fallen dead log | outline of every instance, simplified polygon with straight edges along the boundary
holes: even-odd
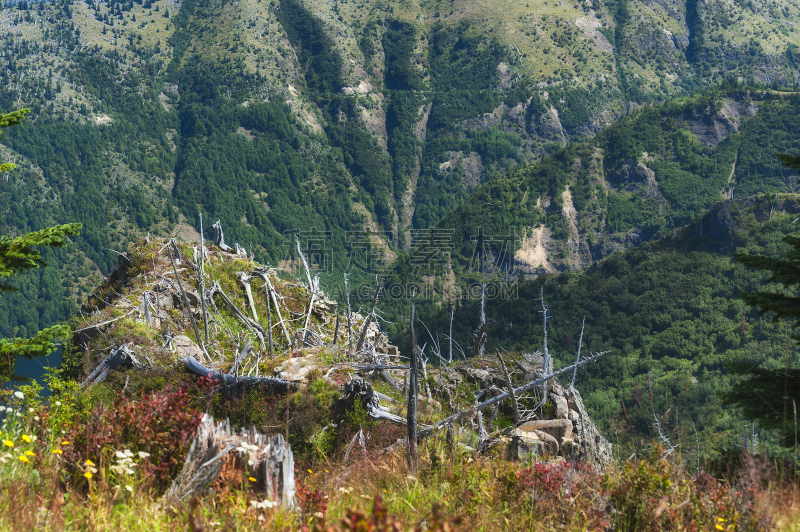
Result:
[[[222,373],[205,367],[192,356],[188,356],[183,359],[185,367],[191,372],[201,376],[207,377],[209,376],[228,385],[244,385],[267,384],[271,386],[276,391],[286,391],[288,387],[295,388],[297,383],[292,383],[282,379],[278,379],[267,377],[237,376]]]
[[[233,467],[246,470],[247,475],[256,479],[251,485],[255,490],[264,494],[272,503],[291,508],[295,506],[294,460],[291,447],[280,434],[267,436],[258,432],[253,428],[241,431],[238,435],[233,433],[228,422],[217,422],[209,415],[205,414],[201,421],[182,470],[170,487],[164,497],[165,501],[175,504],[182,503],[202,494],[219,476],[226,462],[230,463],[231,458]]]
[[[292,342],[284,320],[281,315],[280,308],[275,289],[269,279],[269,275],[268,270],[256,270],[252,272],[252,274],[261,278],[265,283],[267,291],[272,298],[277,316],[287,341],[287,346],[290,346]]]
[[[403,392],[400,386],[391,376],[385,369],[381,369],[377,374],[382,377],[391,387],[398,391]]]
[[[98,336],[105,331],[106,326],[127,317],[136,312],[136,308],[123,315],[101,322],[88,325],[80,329],[75,330],[74,334],[73,341],[85,349],[87,346],[90,340]]]
[[[406,420],[400,416],[393,414],[378,407],[372,405],[368,405],[367,408],[369,415],[375,419],[382,420],[380,419],[391,421],[398,424],[405,425],[407,424]]]
[[[409,366],[399,365],[374,365],[362,364],[342,363],[337,364],[339,365],[353,368],[359,371],[370,371],[393,370],[408,370],[411,368]]]
[[[243,313],[224,292],[218,282],[215,282],[209,290],[209,298],[213,300],[214,295],[219,295],[222,299],[225,305],[245,327],[257,336],[262,350],[266,349],[265,340],[267,333],[259,323],[254,321]]]
[[[81,383],[82,387],[104,381],[108,374],[120,366],[131,367],[138,369],[146,369],[148,365],[139,362],[129,344],[124,344],[112,350],[110,354],[104,358],[91,374]]]
[[[512,396],[510,392],[505,392],[494,397],[475,406],[452,415],[440,421],[435,424],[420,431],[416,437],[423,438],[444,427],[453,422],[470,416],[489,407],[499,403]],[[568,372],[578,367],[594,361],[608,352],[606,351],[594,355],[581,361],[545,376],[527,383],[514,389],[513,392],[518,396],[523,392],[533,388],[550,380],[560,375]]]

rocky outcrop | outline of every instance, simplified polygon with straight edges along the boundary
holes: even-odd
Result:
[[[548,142],[558,142],[565,146],[568,140],[559,118],[558,112],[555,108],[551,108],[539,118],[533,125],[538,135]]]
[[[516,426],[496,433],[492,441],[484,444],[483,449],[493,448],[503,442],[507,445],[506,455],[512,459],[527,458],[549,458],[560,457],[587,462],[602,470],[612,461],[612,444],[605,439],[586,411],[579,391],[572,386],[564,387],[556,377],[548,382],[548,400],[546,406],[528,413],[525,421]],[[471,387],[477,386],[476,399],[484,400],[504,392],[508,385],[504,373],[490,358],[477,357],[456,366],[455,371],[438,381],[439,387],[446,388],[445,395],[452,395],[463,381],[467,381]],[[538,354],[526,354],[521,359],[511,358],[507,364],[513,364],[522,382],[529,382],[542,377],[543,357]],[[471,426],[476,421],[469,419]]]
[[[275,368],[274,373],[278,378],[292,382],[307,383],[311,373],[318,368],[319,362],[316,355],[311,354],[303,357],[294,358],[290,358],[283,362]]]
[[[538,419],[522,423],[511,432],[506,454],[510,459],[543,458],[561,457],[590,463],[602,471],[613,459],[613,445],[604,438],[585,410],[580,393],[573,386],[565,389],[558,384],[550,394],[550,398],[556,404],[555,419]]]

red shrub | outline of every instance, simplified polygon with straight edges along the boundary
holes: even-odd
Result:
[[[520,485],[526,490],[534,490],[548,492],[557,492],[564,487],[569,474],[570,465],[566,462],[561,462],[557,464],[547,463],[537,463],[531,468],[527,468],[523,469],[517,473]]]
[[[175,392],[159,393],[144,396],[138,401],[131,401],[123,395],[118,396],[112,409],[96,409],[83,426],[75,424],[69,432],[68,438],[73,444],[66,448],[65,457],[75,465],[82,464],[87,458],[102,465],[103,459],[114,451],[129,449],[135,453],[141,451],[150,452],[150,457],[142,464],[143,470],[160,485],[166,484],[179,470],[182,465],[182,460],[200,421],[201,413],[189,406],[190,399],[183,387]]]

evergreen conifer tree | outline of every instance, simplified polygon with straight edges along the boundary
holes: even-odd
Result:
[[[787,345],[787,359],[783,368],[768,369],[751,363],[731,364],[728,369],[744,378],[735,383],[724,398],[728,403],[737,405],[748,418],[755,419],[764,428],[781,430],[784,445],[791,446],[796,444],[795,410],[800,402],[800,368],[789,367],[789,345]],[[762,291],[741,293],[741,297],[759,310],[759,314],[772,313],[774,322],[783,319],[793,320],[794,327],[800,327],[800,235],[788,235],[783,239],[789,246],[784,259],[738,253],[734,255],[745,266],[772,272],[765,284],[778,283],[784,286],[783,293]],[[800,172],[800,156],[777,154],[778,158],[790,169]],[[799,334],[795,339],[800,340]]]
[[[64,247],[64,236],[78,234],[82,224],[75,223],[56,226],[16,237],[0,236],[0,277],[9,277],[40,266],[46,266],[35,246]],[[70,328],[66,325],[60,324],[44,329],[31,338],[0,339],[0,381],[12,379],[22,380],[14,372],[18,355],[30,358],[49,354],[55,348],[54,341],[65,336]],[[10,113],[0,114],[0,141],[2,138],[2,129],[20,124],[29,109],[22,109]],[[12,163],[0,163],[0,172],[13,170],[16,165]],[[14,291],[18,288],[0,282],[0,291]]]

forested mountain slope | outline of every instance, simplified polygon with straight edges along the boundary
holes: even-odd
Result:
[[[426,2],[282,0],[97,2],[65,0],[47,4],[5,3],[0,13],[0,109],[33,108],[27,123],[8,132],[2,156],[21,165],[0,184],[2,232],[18,233],[58,222],[79,221],[85,226],[72,259],[62,270],[23,279],[24,291],[0,302],[0,333],[21,335],[73,310],[83,294],[116,262],[116,254],[141,233],[176,233],[195,238],[199,212],[208,220],[222,219],[229,241],[238,241],[262,261],[276,264],[291,251],[284,234],[295,229],[326,231],[339,270],[347,266],[347,231],[364,232],[388,262],[411,243],[411,229],[430,228],[491,177],[554,152],[570,140],[589,137],[642,104],[690,92],[730,75],[783,87],[795,84],[799,13],[795,0],[779,4],[757,1],[667,3],[631,0],[610,2]],[[620,215],[616,233],[641,222],[635,213]],[[26,301],[36,301],[25,315],[10,311]]]
[[[526,352],[543,350],[542,296],[548,308],[547,345],[558,369],[574,362],[585,317],[581,354],[609,351],[601,360],[578,373],[576,383],[583,392],[592,415],[610,434],[619,429],[618,437],[653,436],[653,415],[657,415],[665,434],[693,447],[696,425],[704,453],[734,446],[749,423],[733,408],[722,404],[722,395],[729,389],[732,378],[725,365],[746,361],[768,368],[797,367],[798,349],[786,342],[792,327],[786,322],[773,323],[770,316],[762,316],[738,297],[742,291],[762,290],[765,273],[746,268],[731,257],[734,252],[782,257],[787,248],[782,236],[797,230],[800,199],[795,193],[720,201],[708,212],[672,234],[625,252],[618,252],[584,272],[552,274],[519,283],[503,297],[486,298],[486,353],[500,346]],[[455,343],[469,354],[480,328],[481,299],[468,298],[455,303],[452,330]],[[448,357],[449,308],[420,300],[421,317]],[[776,448],[779,440],[775,434],[762,434],[759,439]],[[426,331],[420,341],[434,345]],[[454,358],[462,356],[456,346]]]
[[[797,175],[783,166],[773,154],[799,151],[800,101],[795,95],[732,88],[640,110],[625,117],[587,142],[575,142],[534,164],[496,177],[476,190],[471,197],[436,225],[435,230],[452,238],[452,270],[457,278],[470,283],[470,273],[476,273],[476,253],[483,253],[482,271],[532,274],[581,269],[619,249],[625,249],[683,226],[721,199],[764,193],[797,192]],[[406,266],[397,263],[401,276]]]

